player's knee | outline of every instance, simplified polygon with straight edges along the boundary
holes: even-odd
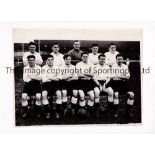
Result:
[[[84,100],[85,96],[84,92],[81,90],[79,90],[79,92],[80,100]]]
[[[56,95],[58,99],[61,99],[61,95],[62,97],[61,92],[59,89],[57,92],[56,90]]]
[[[77,97],[78,95],[78,91],[77,90],[73,90],[72,93],[74,97]]]
[[[36,96],[36,100],[41,100],[41,93],[37,93]]]
[[[134,99],[134,93],[132,92],[128,92],[128,96],[129,98]]]
[[[62,90],[62,96],[65,97],[67,96],[67,90]]]
[[[42,93],[42,97],[43,99],[47,99],[47,93],[48,95],[47,91],[43,91]]]
[[[95,96],[93,91],[90,91],[88,94],[90,99],[93,100],[94,100],[94,98]]]
[[[23,101],[27,100],[27,96],[29,96],[25,93],[23,93],[22,96],[22,100],[25,100]]]
[[[94,88],[94,93],[95,97],[99,97],[100,93],[100,92],[99,88],[95,87],[97,88]]]
[[[109,87],[107,90],[109,96],[113,96],[114,93],[112,88]],[[116,93],[116,95],[117,95],[117,94]]]
[[[117,92],[114,93],[114,98],[117,99],[118,99],[119,95],[119,93]]]

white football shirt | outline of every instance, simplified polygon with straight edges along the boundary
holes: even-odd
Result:
[[[79,73],[84,75],[87,74],[94,74],[93,69],[94,65],[93,64],[89,62],[85,63],[82,61],[76,64],[77,74]]]
[[[61,79],[60,68],[57,66],[53,66],[51,67],[46,64],[46,65],[42,67],[42,81],[43,83],[48,82],[52,81],[50,79],[58,78]]]
[[[110,66],[113,66],[116,62],[116,55],[120,53],[117,51],[113,52],[115,53],[110,52],[106,52],[104,55],[106,56],[105,63]]]
[[[121,66],[116,63],[116,65],[115,63],[112,67],[112,71],[111,69],[112,73],[112,77],[118,77],[116,76],[123,77],[130,77],[130,74],[128,66],[122,63]]]
[[[97,53],[98,54],[89,53],[88,57],[88,61],[93,64],[95,65],[99,63],[98,56],[101,54]]]
[[[35,79],[40,81],[41,77],[41,67],[37,65],[33,66],[35,67],[31,67],[28,65],[24,67],[23,72],[23,78],[24,82],[28,82],[31,81],[31,77],[35,78]]]
[[[63,57],[64,55],[60,53],[56,53],[52,52],[53,53],[49,53],[54,57],[53,64],[55,66],[60,66],[65,64]]]
[[[95,79],[100,80],[105,80],[110,77],[111,77],[110,71],[110,67],[108,65],[104,64],[105,65],[98,64],[94,66],[94,73],[95,77],[94,75]]]

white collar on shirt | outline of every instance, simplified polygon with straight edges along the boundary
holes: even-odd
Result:
[[[52,54],[56,56],[60,55],[60,53],[58,51],[57,53],[53,52],[52,51],[51,56]]]
[[[100,53],[94,53],[92,52],[91,54],[96,56],[97,55]]]
[[[105,62],[102,66],[100,63],[98,65],[102,67],[106,65]]]
[[[29,52],[30,54],[35,54],[33,55],[37,54],[36,50],[34,53],[32,53],[30,50]]]
[[[109,53],[113,54],[117,53],[117,51],[111,52],[110,50]]]
[[[122,62],[120,66],[117,62],[116,64],[118,68],[119,66],[121,69],[121,67],[125,65],[123,64]]]
[[[35,68],[36,67],[36,63],[34,66],[35,67],[32,67],[29,65],[28,64],[29,68]]]

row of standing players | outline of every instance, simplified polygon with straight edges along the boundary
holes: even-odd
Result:
[[[132,111],[134,102],[134,94],[129,87],[128,82],[130,75],[129,71],[128,66],[123,63],[123,56],[116,51],[116,44],[109,44],[109,51],[104,54],[99,54],[98,52],[99,48],[98,44],[92,44],[92,53],[89,54],[80,50],[80,41],[75,41],[73,47],[75,48],[67,53],[69,54],[62,55],[59,51],[59,44],[52,44],[52,52],[47,57],[46,61],[46,65],[41,68],[39,65],[41,65],[43,61],[39,53],[35,52],[36,46],[34,42],[30,42],[29,46],[30,52],[24,53],[23,58],[23,62],[25,66],[23,74],[24,85],[24,89],[22,95],[22,101],[23,113],[22,117],[26,117],[28,115],[29,107],[34,101],[35,111],[37,112],[37,116],[40,117],[41,106],[44,110],[45,116],[47,119],[51,117],[51,112],[53,109],[53,104],[55,101],[55,117],[59,118],[66,115],[66,112],[70,111],[73,116],[77,114],[80,116],[85,116],[89,117],[94,116],[99,117],[102,108],[100,101],[100,96],[103,92],[108,95],[107,108],[108,114],[111,114],[118,118],[120,108],[119,105],[119,94],[127,94],[127,100],[125,105],[126,107],[126,113],[133,117]],[[58,69],[68,71],[59,73],[55,71],[59,70]],[[88,94],[88,99],[87,104],[85,98],[85,94]],[[67,95],[71,96],[69,104]],[[70,72],[76,69],[81,72]],[[96,71],[102,71],[94,74],[94,67]],[[57,96],[54,102],[53,100],[53,96]],[[128,71],[122,73],[122,70]],[[118,73],[114,72],[116,69]],[[38,72],[39,69],[42,72]],[[113,71],[113,73],[109,72]],[[41,85],[40,80],[42,83]]]

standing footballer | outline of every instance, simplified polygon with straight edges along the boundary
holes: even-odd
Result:
[[[68,52],[69,56],[70,54],[72,59],[71,63],[74,65],[75,65],[79,62],[81,61],[81,54],[84,52],[80,49],[81,43],[80,45],[80,41],[76,40],[77,41],[74,41],[73,45],[73,49]]]
[[[53,43],[52,48],[52,52],[49,54],[52,55],[54,57],[53,64],[55,66],[59,66],[60,68],[60,66],[65,64],[64,61],[63,56],[64,55],[59,52],[60,48],[59,44],[57,43]]]
[[[120,53],[117,51],[116,50],[116,45],[113,43],[111,43],[108,48],[109,50],[109,51],[104,53],[105,57],[106,55],[105,63],[111,67],[116,63],[116,55]]]
[[[34,42],[30,42],[29,45],[29,49],[30,51],[29,52],[25,52],[23,56],[23,62],[24,66],[28,65],[27,57],[30,55],[34,55],[35,57],[35,62],[37,65],[41,65],[43,62],[42,58],[40,54],[41,53],[39,53],[35,51],[36,49],[36,44]]]
[[[97,65],[99,63],[98,56],[101,54],[98,53],[99,49],[99,45],[97,43],[93,43],[95,44],[92,44],[91,51],[92,49],[92,53],[89,53],[88,60],[90,62],[95,65]]]

